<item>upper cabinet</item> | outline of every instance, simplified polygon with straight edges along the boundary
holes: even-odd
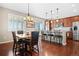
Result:
[[[74,20],[73,17],[67,17],[69,18],[64,18],[64,27],[71,27],[72,25],[72,21]]]
[[[74,17],[70,17],[59,19],[58,21],[54,19],[55,20],[46,20],[45,23],[45,30],[52,30],[53,28],[62,26],[67,27],[72,27],[72,22],[79,21],[79,16],[72,16]]]
[[[76,16],[72,17],[64,18],[64,26],[67,27],[71,27],[72,26],[72,22],[74,22],[79,21],[79,16]]]
[[[77,21],[79,21],[79,16],[75,16],[74,18],[74,22]]]
[[[63,19],[59,19],[59,23],[62,23],[63,25],[64,21]]]

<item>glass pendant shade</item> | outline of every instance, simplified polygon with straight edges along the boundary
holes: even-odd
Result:
[[[27,16],[26,19],[29,21],[31,21],[31,16]]]
[[[59,22],[58,18],[56,21],[57,22]]]

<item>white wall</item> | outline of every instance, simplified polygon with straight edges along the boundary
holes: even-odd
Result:
[[[8,15],[7,10],[0,8],[0,42],[6,41],[10,41],[9,40],[11,36],[11,35],[8,31],[8,17],[7,13]]]
[[[10,31],[8,31],[8,13],[11,13],[19,15],[25,16],[25,14],[15,11],[8,9],[0,7],[0,44],[1,42],[12,41],[12,35]],[[36,18],[34,18],[35,22],[40,22],[38,21],[44,22],[40,19]],[[35,28],[30,28],[32,29],[28,28],[25,30],[28,31],[35,30]]]

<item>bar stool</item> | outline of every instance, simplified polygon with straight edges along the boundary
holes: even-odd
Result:
[[[54,32],[54,37],[55,43],[57,43],[61,44],[62,42],[62,38],[63,38],[61,34],[60,36],[60,32]]]

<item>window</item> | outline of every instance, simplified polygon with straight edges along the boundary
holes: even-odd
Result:
[[[8,16],[8,29],[9,31],[13,31],[24,30],[24,21],[22,16],[21,16],[10,14]]]
[[[35,28],[40,31],[42,31],[44,27],[43,23],[41,22],[38,23],[38,21],[35,25]]]

